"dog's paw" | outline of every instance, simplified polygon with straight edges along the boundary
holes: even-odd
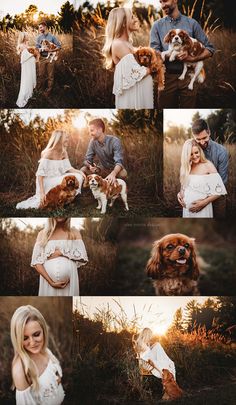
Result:
[[[188,86],[188,89],[192,91],[193,89],[193,84],[191,82]]]
[[[186,75],[182,75],[177,78],[180,80],[184,80],[185,76]]]

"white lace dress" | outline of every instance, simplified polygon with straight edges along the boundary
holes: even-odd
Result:
[[[61,183],[63,178],[68,175],[70,170],[72,167],[69,159],[58,160],[54,160],[42,158],[39,161],[39,165],[36,174],[36,192],[34,196],[17,204],[16,207],[18,209],[39,208],[40,204],[40,188],[39,183],[38,176],[42,176],[44,185],[45,195],[51,189]],[[79,183],[79,187],[76,191],[76,195],[81,193],[81,188],[84,178],[82,173],[70,173],[75,176]]]
[[[157,368],[154,368],[151,372],[152,374],[158,378],[162,378],[162,377],[161,373],[163,369],[167,369],[173,374],[174,378],[176,378],[175,373],[175,367],[174,363],[168,356],[160,344],[161,343],[157,343],[150,347],[148,345],[146,350],[140,353],[140,357],[141,359],[146,361],[151,360],[155,366]]]
[[[213,210],[212,203],[210,203],[200,211],[196,213],[192,213],[189,209],[194,201],[206,198],[213,195],[226,195],[227,193],[226,189],[222,180],[218,173],[213,173],[204,175],[199,175],[189,174],[189,182],[187,186],[184,191],[184,201],[186,205],[186,208],[183,208],[183,217],[190,218],[213,218]]]
[[[49,349],[47,349],[49,360],[46,368],[43,372],[38,378],[39,382],[39,391],[35,392],[32,388],[32,386],[30,386],[26,389],[22,391],[16,390],[16,405],[59,405],[63,402],[65,395],[63,388],[61,383],[58,384],[58,379],[62,377],[62,371],[59,362]]]
[[[62,289],[53,288],[40,274],[39,291],[38,296],[79,296],[79,285],[78,268],[87,263],[88,259],[86,249],[82,239],[77,239],[73,240],[49,240],[44,248],[37,241],[33,250],[31,265],[33,267],[38,264],[42,264],[50,277],[55,282],[64,280],[69,278],[71,280],[66,287]],[[59,250],[63,256],[51,259],[47,259],[56,251],[54,250]]]
[[[34,56],[25,48],[22,52],[21,55],[21,76],[20,89],[16,103],[18,107],[23,108],[27,103],[31,96],[32,96],[34,88],[36,87],[36,61]]]
[[[153,81],[151,75],[145,76],[147,70],[145,66],[140,66],[132,54],[126,54],[118,63],[115,68],[114,77],[113,93],[115,96],[115,104],[116,108],[126,109],[150,109],[154,108],[153,95]]]

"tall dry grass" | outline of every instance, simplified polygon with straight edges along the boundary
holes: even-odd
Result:
[[[79,99],[80,107],[101,108],[110,108],[114,106],[115,101],[112,92],[114,72],[107,71],[103,66],[104,62],[101,51],[104,43],[104,28],[91,26],[82,29],[78,27],[74,34],[74,51],[75,65],[78,71],[78,75],[76,78],[76,91]],[[236,98],[236,56],[235,49],[236,33],[228,31],[219,27],[217,30],[209,32],[209,38],[216,50],[215,55],[204,62],[206,73],[206,80],[204,84],[199,86],[197,103],[197,107],[202,108],[208,107],[215,108],[231,107],[235,104]],[[150,33],[150,25],[143,23],[139,33],[134,36],[134,46],[148,46]],[[103,21],[103,27],[106,21]]]
[[[174,216],[182,216],[182,210],[178,202],[177,198],[177,194],[180,190],[180,182],[179,178],[181,155],[182,148],[183,144],[180,144],[176,141],[169,143],[165,139],[163,149],[163,180],[164,192],[165,204],[168,211],[169,215]],[[229,165],[229,179],[227,185],[227,216],[229,217],[235,214],[236,200],[236,167],[235,163],[236,155],[236,146],[233,144],[225,144],[225,146],[228,151],[230,156]]]
[[[138,365],[132,346],[132,335],[140,326],[140,316],[135,313],[135,305],[133,318],[128,317],[125,309],[117,302],[120,311],[114,311],[107,305],[95,309],[93,314],[88,314],[82,300],[81,304],[74,312],[73,320],[74,328],[74,348],[76,352],[75,361],[75,375],[76,381],[80,381],[79,385],[74,384],[74,392],[85,404],[94,403],[111,403],[131,404],[139,402],[144,404],[149,403],[156,403],[162,397],[162,386],[161,381],[154,377],[140,377]],[[233,383],[235,373],[236,357],[235,352],[226,342],[222,336],[212,331],[207,332],[203,326],[190,333],[180,332],[173,328],[164,336],[159,336],[159,341],[168,355],[175,363],[177,374],[177,381],[186,393],[181,403],[188,404],[191,397],[195,397],[201,403],[210,403],[205,393],[206,385],[209,391],[217,390],[217,384]]]
[[[52,95],[48,98],[41,94],[35,92],[32,98],[28,102],[27,107],[36,108],[45,108],[49,107],[54,108],[62,108],[77,107],[78,103],[78,100],[74,91],[74,68],[72,63],[73,55],[73,39],[72,34],[68,34],[57,32],[53,32],[62,44],[62,48],[55,66],[55,81]],[[16,48],[19,31],[11,29],[7,32],[0,31],[0,70],[1,74],[0,89],[0,108],[12,108],[16,107],[16,102],[20,86],[20,73],[21,75],[20,57],[16,52]],[[28,33],[30,42],[30,46],[35,46],[35,44],[38,32],[29,28],[26,30]]]
[[[13,222],[10,218],[0,220],[0,233],[1,239],[0,256],[1,278],[0,294],[12,296],[15,295],[38,295],[39,275],[35,269],[30,266],[33,249],[40,228],[33,229],[30,225],[21,231]],[[96,295],[109,294],[109,290],[113,277],[116,265],[116,247],[111,241],[99,241],[88,235],[91,219],[87,219],[86,231],[81,231],[83,240],[85,244],[89,260],[89,263],[79,269],[80,289],[81,294],[86,295]]]
[[[27,126],[21,120],[11,127],[9,132],[2,128],[0,143],[0,177],[1,199],[0,206],[4,207],[4,216],[18,216],[15,206],[17,202],[34,195],[35,191],[35,175],[42,150],[45,148],[53,129],[60,127],[64,119],[63,125],[70,134],[70,141],[68,153],[72,166],[78,169],[82,168],[90,138],[88,129],[75,130],[72,124],[73,110],[69,110],[56,119],[49,119],[47,123],[42,120],[31,121]],[[128,199],[131,209],[129,214],[140,213],[143,208],[149,215],[153,215],[161,210],[161,204],[159,200],[162,194],[162,130],[147,125],[141,130],[135,122],[129,125],[124,121],[124,124],[115,118],[107,123],[107,133],[116,135],[121,141],[123,148],[125,166],[128,172],[128,182],[129,194]],[[82,189],[81,201],[80,207],[74,209],[73,213],[70,212],[69,216],[88,215],[97,216],[91,209],[95,208],[95,202],[90,191]],[[123,213],[123,205],[118,203],[113,207]],[[32,216],[30,211],[27,216]],[[72,117],[68,117],[69,112]],[[160,114],[160,123],[162,118]],[[85,201],[86,197],[90,199]]]
[[[49,327],[49,347],[61,362],[63,373],[63,385],[67,393],[68,398],[71,391],[72,377],[72,302],[71,298],[45,297],[38,298],[34,297],[0,297],[0,340],[1,350],[0,363],[1,367],[0,382],[0,400],[1,404],[14,404],[14,393],[11,389],[12,380],[11,377],[11,364],[13,357],[13,350],[10,338],[10,321],[14,311],[20,306],[29,304],[34,306],[41,311],[44,316]],[[64,403],[71,403],[67,399]],[[9,271],[9,277],[12,277],[11,273]]]

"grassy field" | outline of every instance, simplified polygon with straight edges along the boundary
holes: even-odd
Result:
[[[72,34],[56,33],[55,34],[62,44],[62,49],[59,54],[59,57],[56,63],[55,70],[55,81],[53,91],[49,98],[35,91],[32,98],[29,101],[26,107],[29,108],[63,108],[78,107],[78,98],[74,86],[75,79],[77,74],[73,65],[73,38]],[[20,86],[20,76],[21,72],[20,61],[20,57],[16,52],[17,39],[19,32],[12,29],[5,33],[0,31],[0,60],[1,70],[0,93],[0,104],[1,108],[12,108],[16,107],[16,102]],[[28,29],[28,33],[30,38],[30,46],[34,46],[38,32]]]
[[[172,216],[182,216],[182,210],[178,202],[177,198],[177,194],[180,190],[180,185],[179,176],[182,145],[176,142],[169,143],[164,140],[164,145],[163,154],[164,158],[163,160],[164,164],[163,169],[163,182],[165,202],[166,211],[167,215]],[[230,156],[229,167],[229,179],[227,185],[227,216],[230,217],[236,214],[236,167],[235,163],[236,155],[236,146],[233,144],[225,144]]]
[[[23,127],[23,123],[18,129],[14,128],[11,133],[3,133],[0,141],[1,149],[0,156],[1,172],[0,186],[1,190],[0,197],[0,215],[4,217],[25,216],[81,216],[85,217],[102,215],[96,209],[97,203],[88,187],[82,189],[82,194],[67,208],[51,212],[33,209],[23,210],[15,210],[16,203],[34,195],[35,189],[35,176],[41,151],[46,145],[50,135],[45,127],[45,132],[39,131],[35,124]],[[112,133],[120,138],[123,147],[125,164],[128,172],[127,180],[129,212],[125,211],[122,201],[117,200],[112,209],[108,207],[107,215],[127,217],[139,215],[158,216],[163,213],[163,205],[160,199],[162,192],[162,169],[163,139],[162,134],[158,129],[149,127],[149,131],[141,130],[133,124],[132,128],[120,122],[118,127],[113,127],[112,123],[108,123],[108,133]],[[73,130],[71,123],[68,123],[68,130],[71,134],[70,145],[68,151],[71,163],[77,169],[82,167],[88,144],[90,139],[88,132],[85,128],[82,136],[78,130]]]
[[[115,100],[112,94],[113,78],[113,72],[107,71],[103,68],[103,58],[101,52],[104,41],[104,28],[98,28],[93,27],[89,28],[75,30],[74,37],[74,61],[79,73],[76,79],[76,90],[81,107],[88,108],[110,108],[114,106]],[[209,35],[209,38],[215,47],[216,51],[214,57],[205,61],[206,75],[206,80],[204,84],[199,87],[197,103],[197,108],[222,108],[226,107],[231,108],[236,103],[236,56],[234,44],[236,40],[236,34],[223,29],[219,29]],[[134,35],[134,46],[148,46],[149,42],[150,25],[143,24],[139,33]]]
[[[49,342],[49,347],[61,362],[63,373],[63,379],[62,383],[67,394],[65,404],[71,404],[69,398],[71,394],[72,374],[72,302],[71,298],[43,297],[39,298],[33,297],[0,297],[0,334],[1,356],[0,394],[0,404],[14,404],[14,394],[10,388],[12,383],[11,376],[11,364],[13,357],[13,351],[10,339],[10,320],[13,313],[18,306],[30,304],[34,306],[40,310],[44,316],[49,326],[50,337]]]
[[[24,231],[15,226],[8,218],[7,220],[1,219],[1,254],[0,263],[2,279],[1,277],[0,295],[7,295],[11,296],[18,295],[38,295],[39,276],[36,270],[30,266],[33,249],[39,229],[28,226]],[[91,220],[87,220],[86,225],[86,231],[81,231],[83,240],[85,244],[89,260],[88,264],[79,268],[80,292],[83,295],[98,295],[109,294],[109,290],[116,264],[116,246],[111,242],[104,240],[102,242],[95,239],[92,235],[88,235],[91,224]],[[11,276],[9,278],[9,268]]]
[[[75,377],[74,394],[85,404],[97,403],[130,405],[139,404],[143,405],[161,403],[162,391],[161,381],[153,376],[141,377],[139,373],[137,361],[131,345],[131,331],[135,326],[135,321],[127,319],[122,307],[119,314],[97,308],[92,318],[79,312],[74,312],[74,344],[77,351],[77,359],[75,363]],[[223,404],[233,404],[236,387],[235,379],[236,363],[235,350],[231,349],[229,345],[225,344],[221,336],[213,333],[207,336],[203,329],[196,332],[190,333],[181,333],[176,330],[171,331],[158,339],[168,355],[175,363],[178,383],[184,390],[184,396],[180,400],[171,402],[175,404],[213,404],[217,399]],[[127,326],[122,327],[121,322]]]

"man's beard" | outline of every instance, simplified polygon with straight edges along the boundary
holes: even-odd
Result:
[[[175,10],[175,6],[169,6],[165,8],[163,8],[163,12],[164,11],[166,15],[172,15],[174,10]]]

